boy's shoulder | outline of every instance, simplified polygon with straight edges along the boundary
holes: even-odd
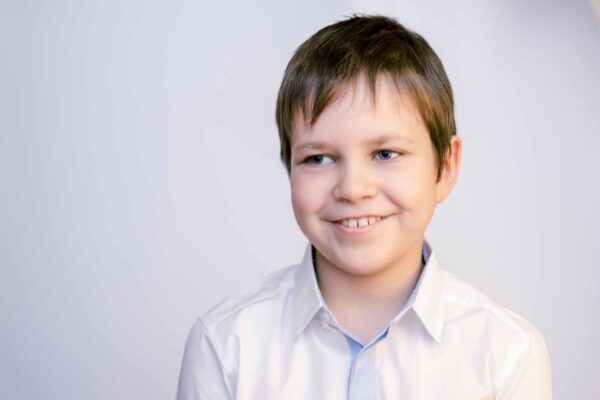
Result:
[[[203,325],[207,331],[221,330],[226,331],[241,320],[245,322],[271,320],[274,313],[283,312],[288,298],[294,290],[298,269],[304,267],[298,263],[290,266],[278,269],[268,274],[257,282],[246,287],[237,293],[226,298],[204,314],[200,319]]]
[[[528,342],[542,336],[541,332],[527,319],[492,299],[475,287],[448,271],[440,270],[444,283],[443,288],[444,292],[445,314],[444,318],[446,322],[459,320],[470,323],[479,323],[489,334],[500,336],[513,343],[520,341]]]
[[[494,301],[477,289],[449,272],[443,270],[445,306],[444,319],[444,337],[445,349],[458,357],[470,357],[483,360],[494,374],[494,380],[500,389],[498,396],[504,398],[505,391],[520,380],[538,382],[539,390],[551,387],[550,360],[546,343],[542,333],[526,318]]]

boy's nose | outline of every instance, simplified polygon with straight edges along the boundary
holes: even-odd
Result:
[[[354,203],[366,199],[374,197],[377,192],[377,187],[372,178],[367,168],[357,165],[353,166],[347,165],[339,169],[336,185],[333,194],[336,200],[350,202]]]

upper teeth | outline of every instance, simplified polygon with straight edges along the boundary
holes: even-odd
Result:
[[[362,228],[374,223],[382,219],[381,217],[363,217],[357,219],[355,218],[345,219],[338,222],[348,228]]]

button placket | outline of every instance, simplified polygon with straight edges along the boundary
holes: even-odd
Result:
[[[351,368],[350,375],[349,390],[348,394],[349,400],[370,399],[377,399],[377,386],[375,362],[375,344],[372,345],[361,350],[356,357]]]

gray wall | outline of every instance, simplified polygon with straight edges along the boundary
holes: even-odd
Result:
[[[445,266],[498,301],[529,319],[544,333],[550,351],[556,399],[589,399],[597,392],[599,272],[593,259],[599,239],[600,103],[600,28],[591,6],[586,1],[274,1],[252,2],[136,1],[5,1],[0,2],[0,393],[2,399],[161,399],[174,397],[184,341],[194,319],[218,301],[276,268],[298,262],[306,244],[292,216],[287,178],[279,160],[274,114],[274,99],[285,65],[296,46],[315,30],[353,12],[388,13],[425,36],[443,59],[456,92],[458,130],[465,143],[461,178],[449,200],[438,209],[428,235]]]

